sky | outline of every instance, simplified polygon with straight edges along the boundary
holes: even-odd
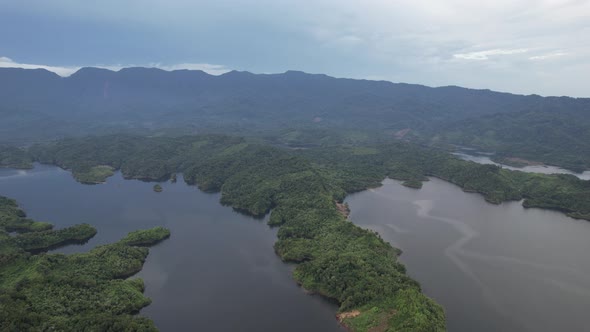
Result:
[[[590,0],[427,0],[226,0],[204,1],[172,0],[112,0],[90,1],[66,0],[0,0],[0,67],[46,68],[66,77],[82,66],[99,66],[115,70],[130,66],[145,66],[166,69],[200,69],[216,75],[231,70],[245,70],[256,73],[276,73],[293,70],[343,77],[384,80],[438,86],[454,85],[526,94],[590,97]]]

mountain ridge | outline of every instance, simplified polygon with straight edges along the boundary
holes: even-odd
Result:
[[[0,67],[0,76],[5,71],[20,71],[43,72],[50,73],[57,78],[67,79],[78,74],[94,70],[106,73],[125,73],[131,71],[156,71],[164,73],[197,73],[204,76],[213,77],[231,76],[237,73],[253,76],[273,76],[304,75],[310,77],[323,77],[336,80],[345,80],[361,82],[386,83],[396,85],[402,85],[432,89],[437,89],[446,90],[457,89],[487,93],[493,93],[524,97],[557,98],[564,98],[582,100],[590,100],[590,97],[576,97],[564,95],[540,95],[535,93],[527,94],[493,90],[488,88],[474,88],[451,84],[452,85],[433,86],[417,83],[397,82],[381,79],[368,79],[360,78],[338,77],[320,73],[311,73],[299,70],[287,70],[283,72],[275,73],[255,73],[245,70],[231,70],[218,75],[210,74],[205,71],[197,69],[180,69],[168,70],[156,67],[149,67],[139,66],[125,67],[115,70],[101,67],[85,66],[80,68],[69,76],[61,76],[52,71],[42,68],[38,68],[32,69],[16,67]]]
[[[346,131],[363,131],[365,136],[390,138],[403,131],[403,139],[417,140],[425,144],[471,144],[477,147],[495,149],[500,152],[524,152],[512,146],[520,142],[508,141],[508,136],[531,142],[539,141],[543,130],[554,130],[544,123],[533,123],[527,119],[538,116],[546,119],[548,113],[556,123],[571,123],[567,117],[583,119],[590,115],[590,98],[558,97],[542,97],[538,95],[521,95],[484,89],[472,89],[455,86],[435,87],[414,84],[332,77],[324,74],[310,74],[299,71],[289,71],[277,74],[256,74],[244,71],[232,71],[219,75],[212,75],[200,70],[180,70],[168,71],[156,68],[132,67],[116,71],[86,66],[66,78],[42,69],[0,69],[0,142],[53,139],[66,137],[127,131],[156,131],[169,129],[176,133],[212,132],[251,135],[287,130]],[[572,141],[567,130],[556,129],[555,144],[549,141],[549,149],[526,149],[526,158],[539,154],[538,161],[556,163],[561,159],[563,146]],[[527,135],[487,135],[495,140],[481,145],[480,136],[490,131],[490,123],[510,123],[515,118],[518,123],[510,126],[511,130],[521,131]],[[568,165],[590,167],[590,158],[570,158]],[[590,126],[583,121],[582,125],[567,125],[577,131]],[[463,137],[461,127],[470,125],[469,137]],[[576,154],[590,154],[582,143]],[[505,118],[494,122],[488,121],[487,117]],[[538,130],[528,130],[530,124],[538,126]]]

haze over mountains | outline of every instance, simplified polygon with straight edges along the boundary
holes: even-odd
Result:
[[[417,85],[379,81],[341,79],[322,75],[291,71],[280,74],[256,74],[233,71],[216,77],[201,71],[167,71],[151,68],[126,68],[117,72],[95,68],[83,68],[69,77],[62,77],[42,69],[0,68],[0,141],[14,143],[89,134],[98,134],[128,130],[151,130],[173,128],[180,133],[209,131],[253,133],[262,130],[301,129],[328,129],[332,128],[369,131],[373,134],[392,136],[401,131],[403,136],[429,143],[455,143],[519,155],[576,169],[589,167],[590,163],[584,155],[589,155],[590,99],[583,98],[527,96],[450,86],[435,88]],[[565,160],[563,149],[568,150]]]

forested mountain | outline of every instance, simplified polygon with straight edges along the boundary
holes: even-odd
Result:
[[[256,74],[233,71],[216,77],[201,71],[167,71],[151,68],[126,68],[117,72],[95,68],[84,68],[65,78],[44,70],[4,69],[0,73],[0,142],[36,141],[70,136],[128,131],[161,131],[165,129],[184,134],[207,131],[248,134],[288,129],[365,131],[376,137],[415,139],[427,144],[443,142],[476,146],[541,161],[578,168],[589,163],[574,157],[573,153],[589,155],[582,142],[573,142],[584,138],[575,132],[588,132],[586,123],[590,112],[590,99],[555,97],[526,96],[456,87],[431,88],[426,86],[376,81],[343,79],[291,71],[281,74]]]

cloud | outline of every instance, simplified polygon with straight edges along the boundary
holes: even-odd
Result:
[[[33,64],[18,63],[7,57],[0,57],[0,68],[12,68],[35,69],[45,69],[49,71],[53,72],[61,76],[68,76],[72,74],[77,71],[81,67],[68,67],[52,66]]]
[[[488,60],[490,56],[501,55],[509,55],[525,53],[529,51],[528,49],[492,49],[490,50],[482,51],[466,53],[454,54],[453,57],[455,58],[469,60]]]
[[[232,70],[223,65],[210,64],[204,63],[179,63],[181,64],[167,65],[155,64],[151,64],[147,67],[153,67],[158,68],[169,71],[185,69],[190,70],[201,70],[209,74],[214,75],[220,75]]]
[[[556,52],[541,55],[533,56],[529,57],[529,60],[544,60],[559,57],[563,56],[568,55],[568,53],[560,51]]]
[[[220,75],[231,70],[222,65],[202,63],[184,63],[169,65],[164,65],[157,63],[152,63],[147,65],[91,65],[94,67],[108,69],[114,71],[118,71],[123,68],[128,67],[141,67],[158,68],[169,71],[185,69],[190,70],[201,70],[212,75]],[[12,68],[35,69],[44,69],[55,73],[60,76],[64,77],[69,76],[79,70],[83,66],[65,66],[67,67],[35,64],[18,63],[7,57],[0,57],[0,68]]]

